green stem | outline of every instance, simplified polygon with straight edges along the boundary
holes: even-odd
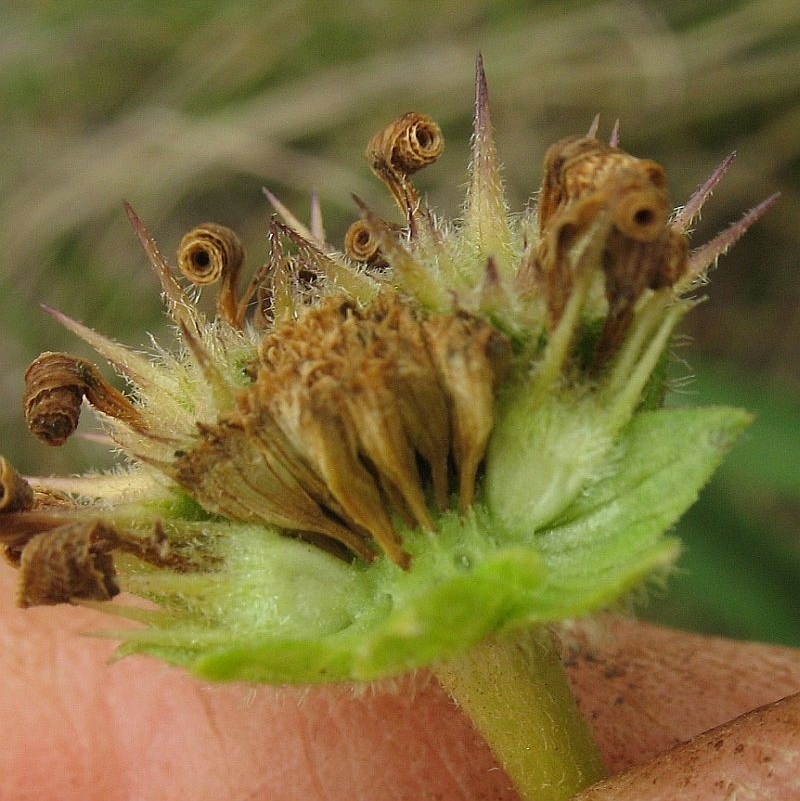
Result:
[[[580,716],[561,664],[552,633],[543,626],[508,638],[491,638],[457,659],[435,668],[437,677],[470,718],[514,783],[524,801],[558,801],[569,798],[605,775],[601,758],[585,722]]]

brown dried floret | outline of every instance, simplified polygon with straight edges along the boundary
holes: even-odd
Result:
[[[460,507],[462,512],[467,510],[473,503],[478,468],[483,458],[494,423],[494,394],[510,363],[511,352],[508,339],[483,319],[461,312],[455,314],[436,317],[426,323],[425,332],[430,352],[442,384],[445,388],[451,412],[451,446],[460,477],[459,488]]]
[[[29,482],[20,476],[12,465],[3,457],[3,483],[5,504],[0,509],[0,546],[3,550],[3,555],[13,566],[18,566],[22,550],[30,540],[38,534],[49,531],[69,523],[74,519],[73,514],[77,507],[69,497],[57,491],[36,486],[31,486]]]
[[[366,151],[366,157],[372,169],[390,190],[403,211],[409,214],[413,213],[418,205],[419,196],[408,176],[434,162],[444,150],[444,137],[438,124],[428,115],[415,112],[408,112],[380,130],[369,142]]]
[[[55,446],[61,446],[77,428],[82,401],[84,397],[98,410],[128,425],[135,430],[144,432],[148,430],[139,412],[131,401],[107,382],[94,364],[65,353],[45,352],[33,361],[25,373],[24,409],[27,425],[34,434],[48,444]]]
[[[117,543],[117,536],[114,529],[101,521],[91,520],[72,523],[38,534],[29,541],[22,552],[17,602],[22,607],[70,602],[77,598],[91,600],[109,600],[119,593],[111,551]]]
[[[244,250],[238,235],[231,229],[212,222],[208,222],[196,227],[183,236],[178,248],[178,268],[195,285],[204,286],[220,282],[220,289],[217,302],[217,309],[219,316],[234,327],[241,328],[244,323],[244,311],[237,297],[237,283],[244,261]]]
[[[112,551],[130,554],[145,562],[162,568],[184,572],[206,569],[213,566],[216,558],[195,545],[189,549],[181,548],[170,540],[161,521],[155,520],[149,530],[140,530],[117,526],[77,504],[67,496],[57,491],[27,486],[33,501],[21,510],[4,509],[0,515],[0,552],[7,562],[21,571],[17,603],[22,606],[63,603],[78,599],[89,600],[108,600],[120,591],[116,583]]]
[[[536,257],[540,280],[547,301],[551,327],[557,324],[575,284],[580,265],[573,256],[575,246],[582,241],[590,258],[599,258],[605,277],[605,292],[609,307],[606,322],[597,345],[596,364],[601,366],[617,350],[630,326],[636,304],[643,292],[674,286],[687,270],[688,248],[685,234],[670,226],[666,175],[662,167],[653,161],[636,158],[615,147],[588,136],[564,140],[551,147],[545,158],[545,174],[538,211],[541,236]]]
[[[378,230],[367,219],[360,219],[351,224],[345,235],[344,242],[344,250],[346,255],[355,261],[364,263],[374,268],[383,269],[387,267],[388,263],[381,249],[383,234]],[[387,224],[388,230],[398,230],[398,227]]]
[[[553,215],[559,210],[604,188],[608,182],[623,172],[634,178],[640,191],[639,208],[627,210],[632,213],[615,215],[615,223],[628,227],[627,233],[638,238],[648,238],[666,224],[670,209],[666,193],[666,174],[663,168],[654,161],[638,158],[592,137],[570,137],[560,141],[549,148],[544,158],[544,176],[538,211],[541,230],[545,229]]]
[[[478,468],[492,427],[494,389],[508,361],[509,346],[506,338],[485,321],[463,313],[426,319],[392,292],[364,308],[337,298],[303,313],[297,321],[285,324],[262,340],[253,387],[241,394],[238,412],[215,425],[200,427],[198,446],[175,456],[174,475],[207,509],[234,519],[269,523],[290,530],[328,536],[364,559],[374,558],[374,542],[396,563],[407,567],[409,559],[395,530],[394,515],[417,527],[433,529],[429,503],[446,508],[449,494],[448,470],[451,459],[458,473],[463,509],[472,501]],[[434,496],[428,498],[428,479]]]

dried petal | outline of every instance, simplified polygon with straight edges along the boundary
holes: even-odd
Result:
[[[109,600],[119,592],[114,565],[110,553],[117,541],[115,529],[101,522],[94,520],[66,525],[37,535],[29,541],[22,552],[17,602],[22,607],[63,603],[76,599]]]
[[[204,286],[221,282],[217,305],[218,315],[236,328],[242,328],[244,323],[244,309],[240,308],[236,294],[237,283],[244,260],[244,250],[238,235],[228,227],[211,222],[197,227],[185,234],[178,247],[178,268],[195,285]]]
[[[444,150],[444,139],[438,124],[429,116],[415,112],[408,112],[379,131],[369,142],[366,151],[366,157],[373,171],[388,187],[403,211],[410,216],[414,213],[419,202],[419,195],[407,176],[436,161]]]
[[[380,245],[380,239],[366,220],[356,220],[348,229],[345,235],[344,244],[346,255],[356,261],[366,263],[375,267],[384,267],[388,264],[381,254]]]
[[[105,381],[96,366],[87,361],[62,353],[45,352],[30,364],[25,374],[26,389],[24,397],[25,415],[29,430],[50,445],[61,446],[77,428],[83,396],[98,410],[143,433],[148,430],[139,412],[127,398]]]

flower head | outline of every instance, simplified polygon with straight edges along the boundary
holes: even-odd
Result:
[[[705,247],[690,252],[686,231],[730,162],[725,162],[681,211],[671,212],[664,168],[621,151],[616,131],[608,144],[597,139],[597,126],[548,150],[539,200],[519,216],[508,213],[492,132],[485,78],[479,61],[471,164],[464,215],[456,222],[439,219],[416,190],[410,176],[437,159],[445,143],[438,125],[428,116],[409,112],[378,133],[367,146],[367,159],[400,207],[400,222],[384,221],[358,199],[361,216],[347,233],[343,254],[327,243],[316,202],[307,228],[273,197],[269,259],[241,289],[244,253],[234,232],[210,222],[185,235],[177,265],[192,287],[218,286],[216,316],[207,319],[130,207],[128,214],[158,277],[181,347],[142,355],[51,309],[53,316],[95,348],[131,386],[128,395],[113,388],[94,364],[62,353],[44,353],[26,372],[25,416],[33,433],[56,446],[73,434],[84,400],[100,413],[112,441],[129,459],[117,471],[72,478],[23,479],[5,459],[0,464],[0,535],[7,557],[20,568],[20,605],[92,601],[146,625],[117,632],[124,652],[149,652],[212,677],[283,681],[317,681],[387,675],[453,656],[492,632],[584,614],[610,603],[675,556],[678,543],[663,534],[685,510],[749,418],[735,409],[661,409],[667,344],[710,266],[767,207],[764,203]],[[121,589],[155,602],[155,606],[108,604]]]

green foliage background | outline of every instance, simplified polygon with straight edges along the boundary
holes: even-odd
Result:
[[[606,133],[619,116],[624,147],[666,165],[677,205],[732,148],[739,159],[706,211],[696,234],[698,244],[771,192],[781,190],[783,199],[714,273],[709,299],[683,327],[693,345],[676,349],[674,402],[742,404],[758,414],[757,422],[679,529],[687,544],[678,573],[640,613],[701,630],[800,645],[800,137],[800,5],[793,0],[483,2],[236,0],[133,0],[124,4],[93,0],[7,0],[0,11],[0,316],[0,450],[27,473],[73,471],[97,464],[102,450],[89,440],[74,440],[55,453],[25,433],[19,401],[25,365],[43,349],[85,352],[38,308],[44,302],[128,343],[146,343],[145,332],[164,332],[157,287],[122,213],[121,200],[129,199],[169,254],[185,229],[211,218],[240,231],[254,266],[266,255],[264,184],[303,217],[310,190],[319,188],[330,239],[339,242],[354,214],[351,191],[391,215],[389,202],[360,155],[372,132],[396,114],[415,108],[437,118],[449,142],[444,158],[418,182],[439,209],[457,215],[465,181],[475,54],[483,51],[490,83],[494,121],[513,207],[521,208],[539,185],[543,153],[553,140],[584,130],[598,111]]]

